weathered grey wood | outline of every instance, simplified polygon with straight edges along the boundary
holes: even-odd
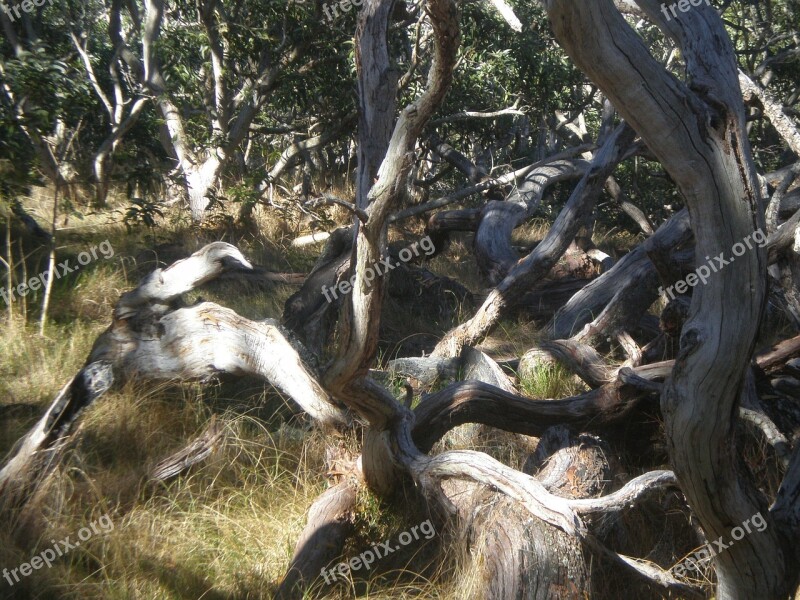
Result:
[[[459,425],[467,423],[479,423],[507,431],[535,436],[541,435],[548,427],[565,424],[585,431],[601,431],[628,415],[647,393],[627,384],[616,381],[572,398],[544,400],[535,400],[506,392],[483,382],[468,381],[453,384],[438,392],[426,396],[415,410],[416,420],[413,431],[413,437],[418,448],[425,453],[449,430]]]
[[[460,374],[463,381],[481,381],[511,393],[515,392],[514,386],[510,379],[502,370],[495,361],[479,350],[471,348],[465,348],[459,358],[413,357],[396,359],[389,362],[388,369],[395,374],[414,378],[422,384],[427,386],[437,382],[456,380]]]
[[[451,83],[459,39],[459,31],[456,6],[449,0],[430,0],[427,6],[434,34],[434,57],[428,76],[427,87],[420,97],[404,108],[394,128],[386,155],[377,174],[377,180],[368,193],[369,207],[358,204],[368,212],[369,220],[358,231],[355,259],[353,265],[356,278],[355,286],[344,305],[342,316],[347,326],[343,328],[334,360],[323,375],[324,386],[345,402],[354,397],[353,390],[346,390],[350,384],[365,374],[376,354],[382,301],[384,293],[384,281],[379,278],[369,284],[365,277],[366,270],[381,262],[386,242],[387,218],[399,200],[413,161],[413,151],[425,124],[443,100]],[[378,402],[368,414],[361,413],[372,425],[380,427],[388,418],[396,416],[396,408]],[[374,79],[369,86],[386,86],[379,80],[388,67],[388,56],[375,57],[376,67],[364,75]],[[377,398],[364,398],[358,409],[364,410]],[[385,23],[379,27],[373,35],[385,35]],[[367,7],[380,0],[368,0]],[[366,14],[372,14],[365,6]]]
[[[764,224],[759,217],[760,192],[749,150],[737,70],[730,43],[714,8],[702,4],[676,20],[665,21],[655,0],[637,0],[637,4],[677,43],[686,61],[689,86],[672,77],[646,50],[640,38],[615,9],[612,0],[583,3],[547,0],[545,5],[557,38],[579,67],[602,89],[623,117],[629,121],[675,181],[686,199],[697,243],[697,256],[717,256]],[[684,327],[678,364],[662,396],[671,461],[681,486],[709,539],[728,535],[731,528],[765,507],[754,488],[742,475],[733,443],[734,414],[763,306],[766,261],[763,253],[755,248],[693,292],[691,315]],[[783,549],[782,533],[769,526],[764,532],[747,536],[715,558],[720,598],[783,598],[788,594],[787,574],[792,564]]]
[[[329,293],[330,303],[323,293],[323,289],[332,290],[345,275],[350,264],[353,236],[353,228],[339,228],[332,233],[314,267],[299,290],[287,299],[284,305],[283,320],[284,324],[297,335],[310,350],[320,356],[330,336],[335,323],[340,302]]]
[[[484,180],[488,177],[488,173],[482,168],[476,165],[465,156],[439,137],[437,134],[433,133],[428,136],[426,143],[428,147],[459,171],[465,175],[470,182],[477,184]]]
[[[387,33],[394,0],[366,0],[358,21],[356,52],[356,65],[358,76],[359,100],[359,125],[358,167],[356,187],[356,206],[365,210],[368,204],[368,194],[373,185],[379,168],[388,150],[395,118],[397,87],[399,72],[390,66]]]
[[[87,407],[104,394],[114,384],[114,375],[111,363],[104,361],[87,363],[59,393],[41,418],[22,439],[15,450],[0,471],[0,506],[3,510],[16,508],[22,505],[36,489],[39,484],[57,463],[54,458],[72,431],[73,425]]]
[[[583,177],[588,167],[588,162],[581,160],[559,160],[532,170],[518,186],[509,195],[503,203],[495,201],[488,203],[481,213],[481,219],[474,242],[476,258],[479,266],[491,285],[497,285],[520,259],[518,252],[514,250],[511,244],[512,231],[521,224],[526,217],[530,217],[538,207],[547,188],[559,182]]]
[[[579,377],[591,387],[599,387],[614,379],[614,371],[593,347],[574,340],[554,340],[542,342],[537,349],[547,354]],[[525,360],[526,353],[521,362]]]
[[[303,596],[303,591],[320,577],[321,570],[342,554],[345,542],[353,527],[351,514],[355,509],[357,489],[348,480],[328,489],[315,500],[309,511],[306,525],[295,547],[294,553],[288,569],[277,590],[274,600],[292,600]]]
[[[589,169],[571,195],[569,200],[548,232],[544,240],[526,257],[518,262],[501,283],[495,288],[475,315],[467,322],[451,330],[439,343],[433,353],[437,356],[456,356],[464,345],[476,345],[496,326],[499,318],[518,303],[528,289],[545,276],[569,246],[582,224],[582,216],[591,209],[602,190],[604,181],[622,159],[633,141],[633,132],[623,123],[606,140],[603,146],[597,153]]]
[[[633,204],[619,185],[615,178],[612,176],[606,180],[605,189],[614,200],[623,212],[629,216],[645,234],[650,235],[655,231],[653,225],[643,211]]]
[[[367,377],[368,370],[376,356],[381,312],[386,286],[383,278],[368,279],[365,273],[383,260],[387,244],[387,218],[400,200],[412,166],[414,150],[424,126],[441,103],[451,83],[459,41],[459,31],[456,5],[450,0],[430,0],[425,4],[433,31],[433,59],[424,93],[403,110],[392,131],[385,154],[376,173],[371,173],[371,163],[359,160],[358,186],[359,192],[357,206],[367,212],[367,223],[356,223],[356,236],[351,263],[355,279],[352,291],[343,302],[334,357],[320,378],[325,389],[368,423],[361,463],[364,481],[378,496],[387,497],[401,481],[398,463],[384,442],[387,427],[408,422],[410,410],[402,405],[386,390]],[[361,16],[357,37],[361,98],[362,105],[366,104],[367,124],[385,131],[385,126],[394,120],[393,101],[395,93],[395,79],[391,78],[386,36],[391,0],[367,0]],[[380,97],[390,97],[390,102],[375,102]],[[366,57],[374,47],[380,50]],[[370,134],[362,129],[361,136]],[[387,111],[381,115],[375,111]]]
[[[179,261],[164,269],[157,269],[147,276],[135,289],[123,294],[115,305],[114,319],[125,319],[143,309],[153,312],[164,312],[169,309],[169,304],[184,294],[219,276],[226,269],[243,267],[252,270],[252,266],[236,247],[223,242],[214,242],[204,247],[189,257]]]
[[[472,380],[481,381],[513,394],[516,390],[514,385],[509,377],[496,362],[487,355],[479,350],[472,348],[464,348],[461,355],[461,362],[460,366],[463,374],[463,379],[467,381]]]
[[[787,361],[800,356],[800,336],[796,336],[782,341],[774,345],[769,349],[762,352],[758,355],[756,361],[760,369],[768,374],[773,373],[782,367]]]
[[[554,338],[569,338],[603,311],[616,295],[619,300],[624,301],[624,297],[617,293],[622,289],[628,289],[644,279],[651,277],[654,270],[652,262],[648,257],[648,249],[657,247],[664,248],[673,248],[691,235],[688,211],[682,210],[659,227],[653,236],[620,259],[612,268],[578,292],[557,312],[548,328],[548,335]]]
[[[559,160],[573,157],[584,152],[595,148],[595,144],[586,144],[571,148],[512,172],[449,194],[441,198],[434,200],[400,211],[389,218],[390,223],[409,218],[453,203],[477,193],[484,192],[493,188],[503,187],[526,175],[540,166]]]
[[[321,424],[339,426],[347,424],[349,420],[345,411],[334,403],[296,349],[288,340],[286,331],[275,321],[256,322],[245,319],[229,309],[210,303],[204,303],[192,307],[177,309],[151,320],[139,315],[115,320],[110,329],[98,339],[90,355],[89,361],[110,360],[120,376],[147,379],[208,379],[222,373],[256,376],[267,381],[296,402],[311,416]]]
[[[333,402],[317,380],[310,355],[275,321],[256,322],[247,320],[229,309],[210,303],[180,308],[180,296],[232,268],[249,268],[249,264],[235,247],[218,241],[203,248],[191,256],[147,276],[137,288],[122,295],[115,309],[112,325],[96,340],[85,366],[59,394],[43,417],[26,436],[20,448],[0,472],[0,500],[13,504],[24,500],[42,465],[39,459],[52,455],[69,436],[72,424],[82,411],[105,392],[113,382],[129,379],[157,380],[210,379],[223,373],[255,376],[267,381],[296,402],[323,426],[343,426],[351,423],[347,411]]]
[[[473,600],[506,600],[510,598],[576,600],[582,599],[590,588],[590,572],[579,540],[532,516],[512,499],[501,495],[477,492],[469,513],[470,526],[467,531],[472,540],[473,568],[477,570],[476,578],[485,584],[473,589],[469,598]]]
[[[738,78],[745,101],[749,101],[754,97],[758,99],[761,104],[768,119],[790,149],[800,159],[800,131],[797,126],[785,112],[782,106],[767,92],[763,90],[739,69]]]
[[[415,478],[424,481],[434,478],[452,478],[467,479],[494,486],[536,518],[568,535],[579,539],[607,558],[625,565],[639,576],[652,583],[687,594],[698,595],[697,589],[692,586],[678,581],[669,573],[649,563],[614,553],[601,545],[588,531],[580,516],[571,508],[570,501],[551,494],[535,479],[511,468],[482,453],[470,451],[449,451],[433,457],[424,456],[413,451],[407,440],[395,439],[399,446],[407,451],[404,459]]]

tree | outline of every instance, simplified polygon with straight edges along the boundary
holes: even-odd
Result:
[[[351,227],[336,231],[301,291],[287,302],[284,321],[295,333],[274,322],[252,322],[215,303],[180,306],[179,297],[226,271],[253,269],[236,247],[216,242],[165,269],[157,270],[118,301],[111,327],[98,339],[83,369],[67,384],[0,473],[0,497],[12,506],[27,501],[81,412],[117,381],[134,375],[150,379],[205,378],[220,372],[261,377],[291,397],[324,429],[363,427],[362,455],[352,466],[352,478],[328,489],[314,504],[277,597],[298,597],[343,550],[361,483],[390,507],[409,500],[421,506],[458,539],[483,550],[477,566],[486,576],[478,598],[578,597],[594,583],[588,554],[613,563],[638,581],[681,595],[702,595],[701,589],[660,566],[614,551],[603,537],[598,516],[620,515],[652,495],[678,486],[709,541],[730,540],[731,531],[759,513],[768,525],[737,540],[714,557],[719,598],[784,598],[798,586],[798,556],[790,543],[800,535],[800,449],[788,456],[785,420],[778,428],[754,391],[757,381],[800,353],[798,336],[753,357],[767,293],[766,267],[769,261],[793,260],[787,249],[796,235],[800,212],[774,230],[769,238],[725,263],[729,251],[765,228],[762,185],[752,157],[740,81],[792,151],[797,132],[785,110],[739,69],[721,18],[710,5],[692,5],[673,19],[653,0],[635,2],[546,0],[542,3],[559,44],[596,87],[583,100],[593,102],[601,91],[603,108],[593,144],[584,120],[556,114],[553,126],[576,145],[497,179],[443,140],[423,135],[453,84],[461,38],[458,10],[453,0],[427,0],[423,9],[430,29],[427,68],[423,86],[395,118],[395,101],[410,77],[400,77],[390,61],[393,0],[366,0],[357,26],[356,59],[360,107],[355,202],[341,202],[353,215]],[[429,229],[442,234],[461,227],[475,232],[476,254],[493,289],[474,317],[445,335],[432,356],[394,361],[394,369],[422,381],[432,373],[462,372],[464,379],[429,395],[413,410],[369,374],[377,360],[382,309],[391,280],[375,274],[377,264],[391,265],[388,224],[451,202],[449,197],[401,211],[419,152],[437,155],[471,180],[470,192],[491,190],[501,198],[429,220]],[[546,330],[554,337],[527,359],[560,361],[587,383],[591,391],[560,400],[534,400],[518,394],[500,366],[476,347],[511,310],[563,284],[545,278],[561,268],[581,272],[586,263],[606,261],[589,240],[598,200],[606,189],[621,206],[625,201],[613,175],[633,156],[652,158],[663,166],[687,204],[590,284],[571,289]],[[242,139],[233,133],[249,104],[233,120],[224,73],[216,3],[198,6],[211,47],[214,93],[212,139],[224,139],[207,158],[193,157],[184,168],[195,218],[201,217],[208,185]],[[615,428],[645,413],[646,398],[660,397],[671,471],[650,468],[614,491],[591,482],[608,478],[611,468],[598,435],[622,438],[622,445],[633,445]],[[530,469],[517,470],[481,451],[431,449],[450,429],[467,422],[541,438]],[[168,95],[156,56],[164,6],[148,0],[143,32],[142,78],[165,116],[179,161],[188,155],[183,117]],[[771,507],[743,463],[735,442],[738,420],[750,418],[785,461],[785,475]],[[510,240],[513,230],[533,214],[550,187],[577,180],[544,239],[519,261]],[[708,280],[669,304],[662,315],[662,330],[641,349],[634,337],[662,288],[673,285],[705,257],[720,266]],[[679,48],[686,69],[684,81],[655,59],[622,11],[645,17]],[[604,338],[615,339],[629,358],[616,366],[597,351]],[[797,173],[794,167],[784,172],[770,202],[774,214]],[[322,301],[320,289],[347,280],[351,292],[333,304]],[[492,2],[512,27],[520,25],[504,1]],[[457,492],[447,485],[452,478],[467,482]],[[576,259],[566,268],[556,263],[567,255]],[[577,436],[561,428],[566,424],[585,433]],[[627,210],[649,226],[644,213]]]

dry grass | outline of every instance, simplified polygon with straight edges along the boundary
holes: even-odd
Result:
[[[256,380],[207,385],[169,383],[128,385],[107,394],[85,412],[75,441],[25,517],[25,525],[15,537],[6,529],[0,533],[0,567],[13,569],[60,540],[106,514],[113,520],[113,530],[92,539],[10,588],[0,577],[0,597],[105,599],[270,598],[285,571],[313,500],[325,489],[324,440],[319,433],[287,425],[288,402]],[[46,337],[36,334],[37,310],[42,297],[28,298],[26,323],[17,304],[12,321],[0,311],[0,453],[6,455],[83,363],[94,340],[107,326],[118,295],[155,267],[219,238],[238,245],[253,262],[278,271],[309,271],[320,248],[291,248],[289,241],[305,232],[299,220],[294,227],[264,211],[255,211],[256,233],[238,230],[219,219],[198,230],[167,212],[155,239],[144,229],[128,234],[111,212],[59,220],[59,260],[76,255],[87,246],[109,238],[116,253],[112,259],[94,262],[78,275],[60,280],[55,287]],[[415,547],[401,564],[384,566],[350,587],[332,587],[324,591],[331,598],[351,597],[355,590],[364,598],[456,597],[425,578],[442,579],[434,573],[418,574],[421,549]],[[204,428],[213,414],[224,427],[224,444],[205,464],[163,486],[147,484],[147,473],[159,461],[185,445]],[[264,290],[229,284],[205,287],[201,295],[253,318],[280,317],[285,299],[297,288],[279,285]],[[418,521],[408,522],[364,500],[351,552],[358,554],[357,540],[392,538]],[[46,190],[38,190],[27,206],[39,222],[46,223],[51,199]],[[39,272],[43,257],[34,252],[28,259],[30,272]],[[348,215],[334,211],[333,217],[343,222]],[[36,243],[25,238],[26,255]],[[14,229],[14,240],[26,235]]]
[[[113,520],[113,531],[96,536],[57,561],[52,568],[39,570],[10,589],[0,577],[0,598],[171,599],[231,599],[270,598],[287,567],[311,503],[327,485],[324,461],[326,440],[318,433],[298,426],[288,402],[256,380],[205,384],[173,383],[127,385],[106,395],[84,414],[76,440],[38,498],[19,536],[0,530],[0,566],[11,569],[105,514]],[[113,213],[87,214],[80,222],[71,217],[59,237],[60,257],[74,256],[87,246],[109,238],[116,252],[114,258],[93,263],[74,277],[59,281],[54,291],[50,322],[45,338],[36,333],[37,298],[29,302],[27,324],[18,310],[11,321],[0,315],[0,453],[7,454],[86,359],[94,340],[107,326],[118,295],[152,269],[193,252],[206,243],[220,239],[237,245],[254,263],[279,271],[309,272],[321,248],[292,248],[289,241],[311,231],[311,222],[303,214],[276,216],[275,211],[255,210],[253,229],[236,228],[220,214],[196,230],[176,211],[167,211],[156,233],[139,229],[129,235]],[[447,600],[465,597],[482,585],[467,556],[448,553],[445,561],[432,561],[439,535],[429,544],[414,544],[393,560],[388,559],[346,585],[321,586],[308,597],[392,599],[419,598]],[[217,453],[190,473],[157,487],[147,482],[147,473],[157,462],[181,448],[203,430],[213,415],[222,426],[225,440]],[[223,304],[250,318],[280,317],[285,300],[296,289],[278,284],[266,289],[226,282],[190,295]],[[343,556],[356,556],[375,541],[393,538],[425,518],[385,510],[366,491],[359,496],[355,534]],[[468,448],[482,450],[519,469],[536,444],[536,439],[463,425],[449,434],[435,449]],[[434,258],[429,269],[456,279],[478,295],[483,291],[467,236],[455,237],[446,256]],[[494,356],[519,357],[536,343],[539,333],[528,321],[512,319],[505,321],[481,347]],[[409,330],[433,340],[451,325],[394,303],[386,313],[385,328],[394,340]],[[558,368],[545,368],[519,383],[523,393],[535,398],[559,398],[584,390],[568,373]],[[517,243],[531,243],[545,235],[546,223],[535,222],[519,232]],[[636,241],[613,233],[600,236],[598,243],[609,252]],[[50,198],[42,192],[29,204],[40,222],[46,223]],[[350,215],[335,207],[326,216],[343,225]],[[649,515],[634,518],[633,524],[653,525]],[[41,257],[34,252],[29,258],[32,273]],[[467,318],[470,309],[465,306],[455,320]],[[420,223],[416,224],[410,234],[423,235]],[[355,440],[341,441],[354,450]]]

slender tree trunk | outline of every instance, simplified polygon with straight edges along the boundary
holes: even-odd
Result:
[[[194,222],[198,222],[202,220],[206,209],[210,202],[208,195],[221,169],[221,162],[215,153],[199,165],[183,162],[181,166],[186,179],[190,211]]]
[[[47,271],[48,275],[45,287],[42,304],[42,310],[40,318],[39,331],[40,335],[44,336],[54,277],[56,262],[56,232],[60,185],[57,179],[55,185],[52,219],[51,225],[52,229]]]

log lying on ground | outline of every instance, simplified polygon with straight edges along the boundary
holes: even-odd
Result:
[[[511,598],[523,598],[539,600],[554,598],[566,600],[583,598],[590,586],[590,573],[580,541],[543,521],[533,517],[515,501],[502,495],[473,486],[473,493],[459,503],[470,539],[470,551],[474,559],[471,567],[478,572],[472,576],[485,584],[474,587],[468,597],[474,600],[505,600]]]
[[[651,281],[656,269],[647,254],[650,249],[673,247],[685,240],[690,231],[690,225],[688,211],[682,210],[663,224],[658,229],[644,244],[640,244],[616,263],[608,272],[604,273],[573,296],[562,309],[557,312],[548,328],[548,336],[558,339],[569,338],[601,313],[615,298],[624,304],[625,294],[619,294],[620,290],[628,290],[645,280]]]
[[[756,356],[755,362],[762,371],[767,374],[771,374],[781,368],[790,360],[800,356],[800,335],[780,342]]]
[[[409,357],[396,359],[389,362],[388,369],[392,374],[413,378],[422,385],[429,386],[438,381],[449,381],[457,378],[461,362],[460,358]]]
[[[438,382],[452,381],[458,379],[460,374],[463,381],[481,381],[509,392],[514,392],[514,385],[494,360],[479,350],[466,347],[458,358],[450,359],[445,359],[433,357],[414,357],[395,359],[388,363],[387,370],[393,374],[412,378],[425,387]]]
[[[251,322],[229,309],[211,303],[179,308],[181,296],[216,277],[227,269],[249,267],[248,263],[235,247],[217,241],[205,247],[190,257],[151,274],[135,289],[122,295],[115,308],[113,324],[96,340],[85,366],[55,399],[44,416],[26,436],[18,449],[0,472],[0,501],[10,505],[23,502],[32,490],[25,482],[35,482],[43,473],[39,459],[53,453],[67,440],[76,418],[115,382],[130,379],[209,379],[222,374],[255,376],[268,382],[297,403],[323,427],[341,427],[351,423],[348,413],[333,402],[318,382],[313,367],[313,357],[275,321]]]
[[[606,444],[598,438],[585,433],[575,436],[564,425],[548,429],[540,439],[535,452],[528,459],[523,467],[523,472],[533,475],[541,482],[550,493],[567,498],[585,498],[601,496],[610,489],[612,481],[611,465],[608,458],[612,454]]]
[[[459,209],[439,212],[431,216],[426,223],[426,233],[431,239],[436,249],[436,254],[443,252],[449,245],[450,237],[450,233],[456,231],[473,232],[477,230],[481,220],[482,209]]]
[[[392,434],[392,445],[416,482],[430,492],[432,484],[438,480],[454,478],[474,481],[491,486],[516,501],[515,505],[523,509],[535,518],[573,538],[579,540],[608,560],[624,565],[646,581],[687,595],[700,596],[697,587],[677,581],[669,572],[647,562],[615,553],[604,546],[591,534],[572,504],[582,500],[567,500],[551,494],[536,479],[517,471],[482,453],[470,451],[448,451],[434,457],[424,456],[414,449],[413,443],[407,436],[406,423],[398,423]],[[591,501],[596,504],[611,504],[618,509],[619,498],[601,499]],[[663,485],[663,480],[654,477],[648,482],[647,487]],[[640,489],[636,497],[646,496]],[[631,506],[629,501],[623,506]]]
[[[606,140],[596,155],[592,164],[571,195],[569,200],[546,235],[531,254],[519,261],[504,279],[492,292],[472,319],[448,332],[435,348],[434,355],[443,357],[459,355],[462,347],[477,344],[493,329],[510,308],[517,306],[524,294],[546,275],[571,244],[583,223],[585,215],[591,210],[602,191],[605,180],[625,156],[634,139],[633,132],[623,122]]]
[[[230,310],[208,302],[197,306],[179,310],[164,316],[155,325],[164,327],[164,334],[157,340],[145,338],[154,330],[134,330],[121,322],[105,339],[101,338],[90,357],[105,360],[113,359],[116,368],[127,377],[147,379],[209,379],[225,373],[236,376],[251,375],[267,381],[296,402],[321,425],[343,426],[350,422],[346,412],[331,401],[297,351],[286,339],[287,333],[276,321],[258,323],[246,320]]]
[[[85,365],[56,397],[44,415],[19,443],[16,451],[0,471],[0,506],[4,509],[18,507],[31,494],[56,463],[55,456],[63,445],[75,421],[85,409],[106,392],[114,383],[114,375],[111,363],[107,361],[99,361]]]
[[[614,379],[615,375],[614,370],[599,354],[593,347],[573,340],[553,340],[539,345],[538,349],[556,360],[578,376],[591,387],[599,387]]]
[[[534,169],[504,202],[490,201],[482,211],[480,223],[474,241],[476,259],[479,267],[491,285],[497,285],[521,258],[511,245],[511,237],[514,229],[535,212],[539,205],[546,189],[558,182],[583,177],[589,166],[587,162],[582,160],[562,160]]]
[[[216,419],[216,415],[214,415],[205,430],[187,446],[160,461],[150,472],[149,478],[151,482],[162,482],[177,476],[206,459],[218,449],[223,437],[223,431]]]

